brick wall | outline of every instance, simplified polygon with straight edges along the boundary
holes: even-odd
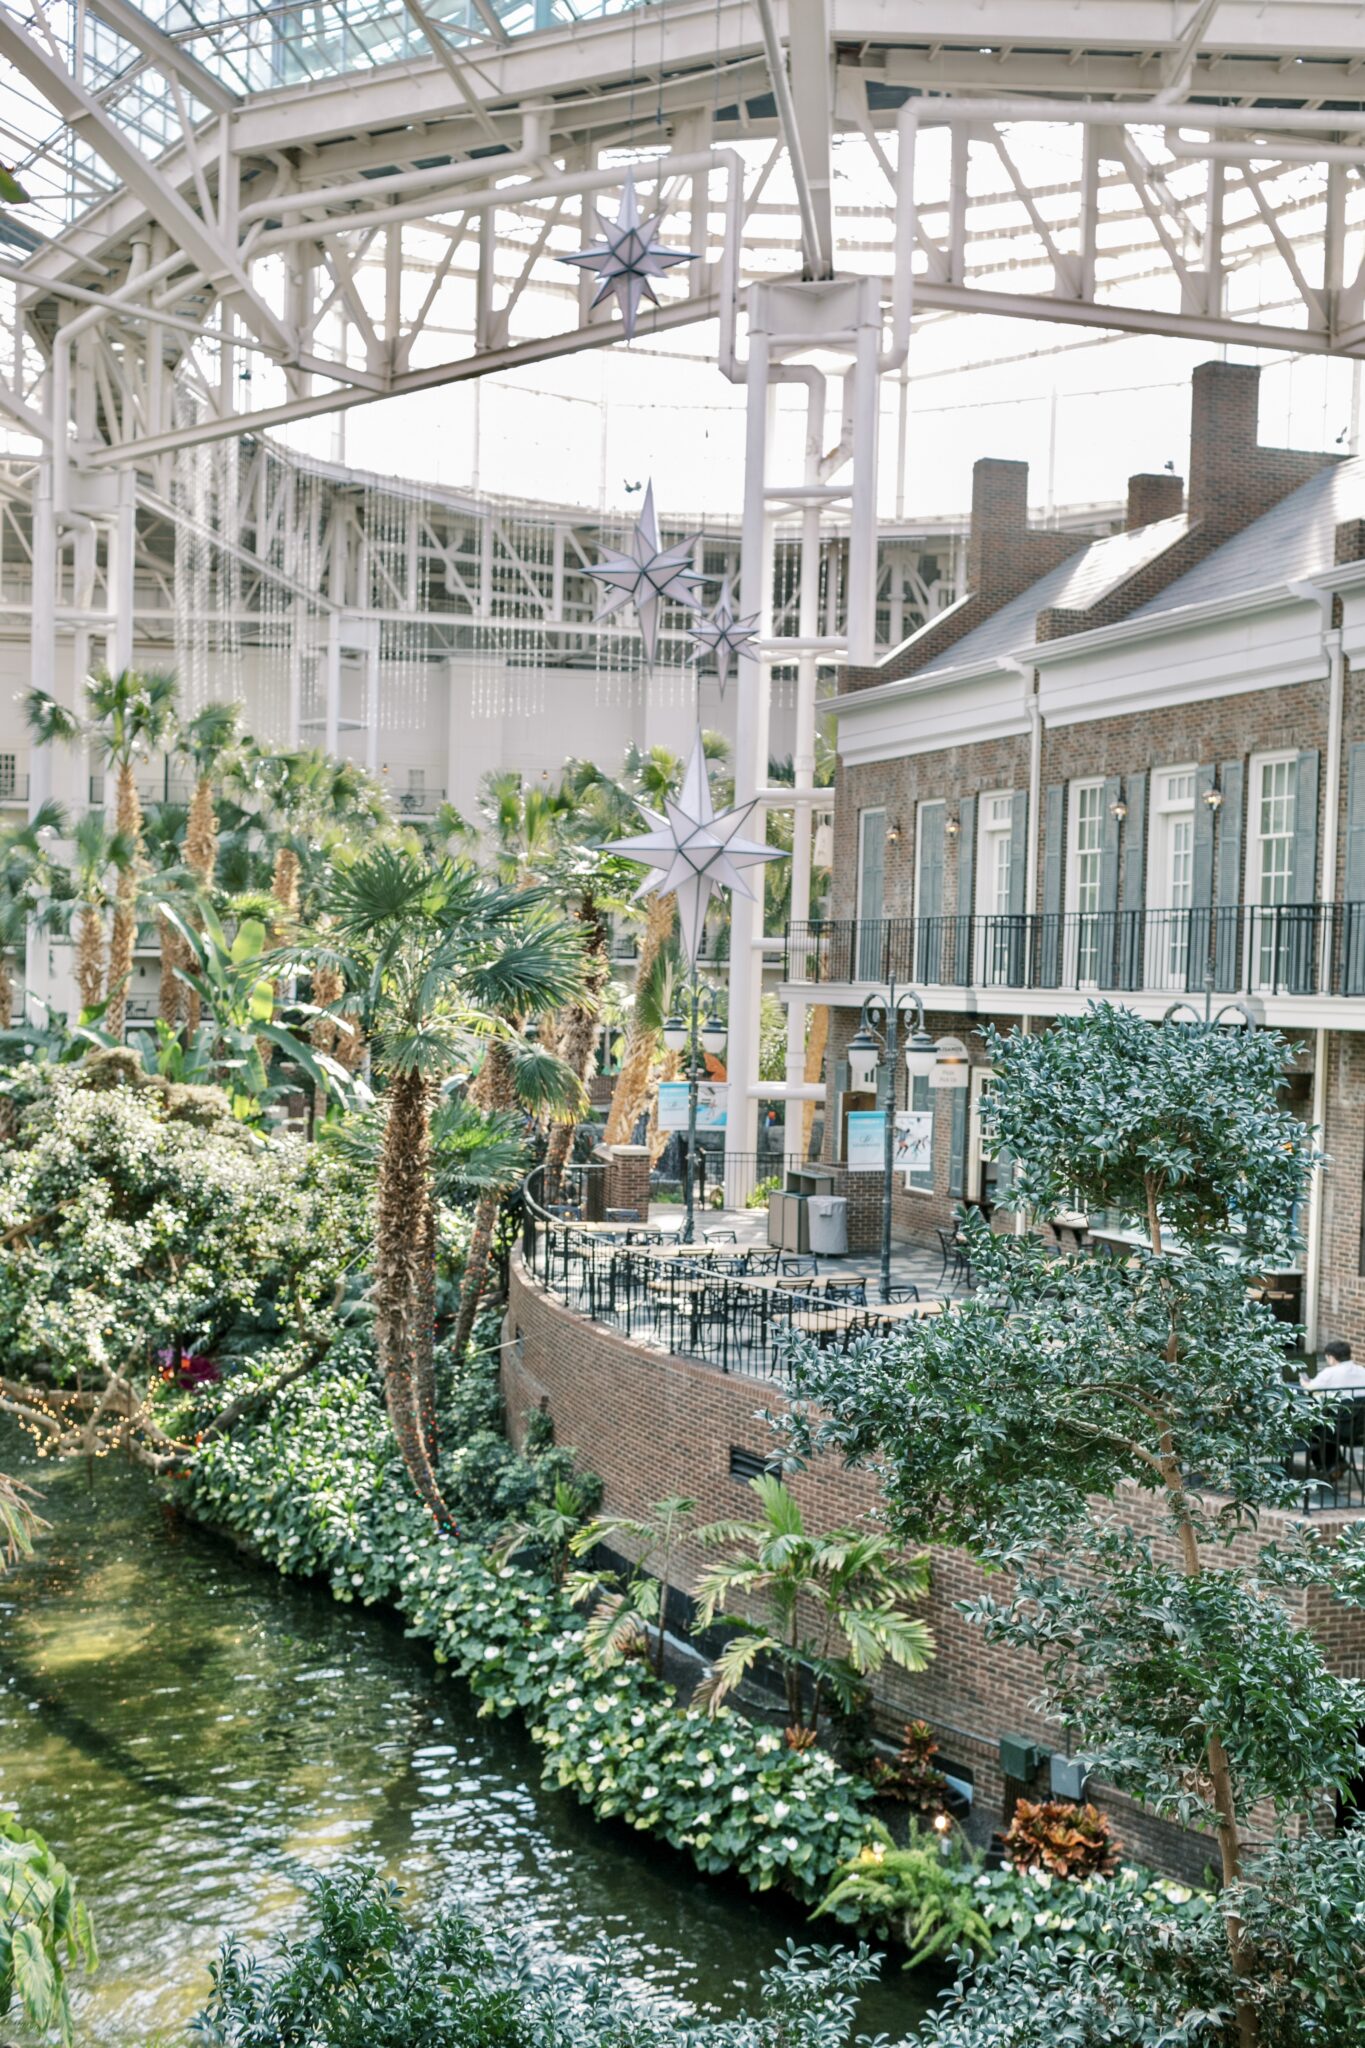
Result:
[[[660,1353],[569,1313],[531,1284],[518,1258],[513,1262],[503,1354],[503,1394],[514,1441],[520,1441],[528,1414],[544,1409],[553,1420],[557,1439],[604,1480],[604,1511],[631,1516],[671,1494],[696,1499],[698,1522],[734,1517],[748,1508],[744,1488],[728,1471],[732,1446],[765,1455],[772,1439],[761,1411],[784,1406],[779,1390]],[[1008,1649],[987,1648],[956,1607],[986,1590],[986,1576],[961,1552],[941,1548],[932,1554],[932,1590],[922,1612],[935,1633],[936,1657],[921,1675],[891,1671],[878,1681],[874,1699],[879,1726],[891,1734],[910,1716],[933,1724],[946,1761],[969,1770],[983,1811],[999,1813],[1005,1789],[997,1758],[1001,1735],[1022,1735],[1049,1750],[1059,1747],[1058,1732],[1032,1709],[1041,1677],[1034,1658]],[[811,1528],[826,1529],[861,1521],[879,1511],[875,1479],[821,1458],[790,1481]],[[1129,1854],[1196,1878],[1211,1859],[1207,1840],[1180,1834],[1101,1786],[1091,1793],[1109,1812]],[[1334,1668],[1351,1675],[1365,1671],[1365,1615],[1297,1595],[1288,1601],[1297,1618],[1318,1627]],[[1161,1531],[1160,1510],[1136,1489],[1125,1500],[1126,1519],[1146,1533]],[[707,1557],[699,1545],[683,1544],[678,1580],[690,1592]],[[1283,1538],[1288,1517],[1266,1514],[1259,1535],[1236,1539],[1243,1556],[1256,1541]],[[999,1598],[1002,1581],[994,1577],[989,1587]]]
[[[1322,1146],[1328,1157],[1323,1180],[1322,1270],[1319,1293],[1322,1338],[1345,1337],[1358,1357],[1365,1357],[1365,1278],[1362,1274],[1363,1231],[1362,1202],[1365,1195],[1365,1037],[1342,1033],[1327,1037],[1328,1080]]]

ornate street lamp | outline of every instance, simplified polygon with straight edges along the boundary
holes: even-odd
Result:
[[[882,1302],[890,1302],[891,1234],[895,1136],[895,1078],[900,1020],[912,1017],[913,1027],[905,1045],[904,1057],[909,1081],[931,1076],[940,1065],[953,1070],[945,1085],[966,1086],[966,1069],[959,1078],[946,1040],[942,1049],[926,1030],[923,998],[913,989],[900,989],[893,980],[884,994],[871,995],[863,1002],[858,1031],[845,1049],[854,1088],[863,1092],[877,1083],[884,1124],[880,1286]]]

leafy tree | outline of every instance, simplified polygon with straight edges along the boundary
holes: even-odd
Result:
[[[114,902],[121,876],[134,865],[135,846],[124,834],[109,831],[103,810],[90,810],[77,821],[72,838],[73,857],[71,875],[77,921],[75,973],[83,1014],[103,1013],[106,960],[106,917]]]
[[[696,1502],[680,1496],[654,1502],[644,1517],[601,1516],[578,1531],[569,1544],[574,1555],[583,1556],[599,1546],[625,1542],[633,1554],[632,1569],[625,1575],[593,1568],[574,1575],[568,1588],[575,1604],[594,1603],[583,1637],[588,1653],[606,1667],[643,1644],[656,1675],[662,1675],[666,1642],[667,1604],[677,1553]]]
[[[887,1537],[845,1529],[818,1536],[807,1532],[796,1498],[779,1478],[767,1473],[748,1482],[762,1510],[759,1521],[718,1521],[697,1531],[700,1541],[729,1549],[730,1555],[705,1573],[699,1583],[698,1625],[706,1629],[719,1618],[736,1630],[694,1695],[714,1713],[762,1658],[774,1662],[782,1671],[790,1727],[815,1732],[826,1696],[850,1710],[868,1679],[889,1660],[911,1671],[923,1669],[933,1651],[928,1626],[902,1611],[928,1591],[928,1560],[899,1558]],[[719,1610],[735,1595],[764,1602],[767,1613],[760,1619]],[[819,1618],[812,1634],[805,1619],[812,1611]]]
[[[184,837],[184,861],[202,897],[211,897],[216,881],[218,843],[217,788],[222,773],[241,742],[241,710],[236,704],[209,702],[184,723],[178,736],[178,750],[191,766],[194,785],[186,819]],[[176,948],[163,953],[163,984],[169,966],[173,989],[178,988],[183,996],[184,1022],[190,1034],[198,1028],[202,1001],[196,991],[173,978],[175,967],[189,963],[176,954],[181,943],[176,933]],[[180,1020],[179,1008],[165,1019],[175,1028]]]
[[[1041,1661],[1045,1705],[1099,1772],[1169,1818],[1211,1828],[1221,1859],[1227,2005],[1212,2017],[1195,1990],[1182,2009],[1168,1973],[1153,1991],[1056,1965],[1054,1998],[1040,1996],[1047,1969],[1037,1958],[981,1978],[944,2041],[1035,2043],[1062,2011],[1078,1996],[1087,2017],[1075,2040],[1276,2043],[1345,2037],[1270,2026],[1277,1966],[1246,1905],[1270,1864],[1247,1854],[1246,1818],[1263,1801],[1292,1829],[1316,1812],[1325,1787],[1344,1790],[1360,1769],[1365,1687],[1335,1676],[1277,1594],[1285,1583],[1318,1583],[1357,1599],[1365,1589],[1358,1538],[1329,1545],[1307,1533],[1290,1549],[1246,1541],[1262,1508],[1293,1503],[1285,1458],[1315,1427],[1320,1410],[1286,1373],[1285,1336],[1248,1284],[1290,1254],[1293,1214],[1314,1157],[1311,1135],[1278,1103],[1286,1048],[1272,1032],[1151,1024],[1103,1003],[1036,1036],[986,1034],[996,1076],[993,1144],[1013,1161],[1015,1200],[1042,1219],[1074,1201],[1140,1219],[1149,1241],[1126,1259],[1057,1258],[1037,1239],[966,1225],[979,1289],[953,1312],[866,1342],[847,1354],[800,1352],[800,1387],[828,1411],[796,1415],[794,1436],[879,1465],[892,1529],[903,1541],[955,1543],[1009,1575],[970,1610],[990,1641],[1033,1651]],[[1348,1976],[1325,1949],[1307,1968],[1336,2023]],[[1331,1845],[1313,1851],[1315,1872],[1339,1855],[1355,1870],[1360,1852]],[[986,2016],[996,1995],[1015,2032]],[[1298,1853],[1286,1839],[1278,1869]]]
[[[29,821],[0,833],[0,1030],[8,1030],[14,1019],[13,961],[23,952],[29,930],[35,924],[49,927],[60,922],[69,885],[51,846],[52,839],[64,830],[65,820],[59,805],[49,802],[40,807]]]
[[[582,1964],[530,1963],[517,1949],[491,1944],[458,1914],[444,1914],[416,1929],[398,1911],[399,1888],[361,1870],[347,1870],[309,1882],[309,1922],[300,1936],[281,1939],[271,1968],[253,1958],[235,1941],[225,1943],[212,1973],[213,1996],[196,2024],[201,2037],[224,2048],[427,2048],[849,2048],[859,1995],[877,1971],[865,1952],[787,1949],[763,1976],[761,2009],[755,2016],[712,2022],[685,2016],[631,1979],[629,1959],[604,1943]]]

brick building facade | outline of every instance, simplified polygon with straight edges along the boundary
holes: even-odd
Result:
[[[1259,446],[1255,369],[1209,363],[1192,380],[1188,495],[1173,473],[1130,478],[1126,530],[1093,539],[1030,529],[1023,465],[977,464],[967,593],[873,669],[846,671],[835,707],[839,752],[829,918],[788,933],[787,984],[804,1001],[831,1005],[822,1156],[842,1161],[848,1109],[874,1106],[851,1092],[845,1050],[864,997],[891,978],[924,994],[931,1032],[962,1037],[974,1064],[967,1096],[898,1091],[898,1106],[933,1110],[933,1168],[896,1187],[895,1233],[930,1245],[960,1200],[991,1202],[994,1169],[981,1151],[979,1105],[990,1078],[983,1029],[1035,1028],[1102,995],[1159,1018],[1172,1003],[1237,1000],[1296,1045],[1286,1100],[1320,1129],[1329,1164],[1315,1178],[1289,1312],[1301,1312],[1312,1344],[1339,1333],[1365,1350],[1365,461]]]

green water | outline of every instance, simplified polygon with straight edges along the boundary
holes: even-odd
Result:
[[[36,1558],[0,1583],[0,1800],[38,1828],[77,1873],[96,1922],[103,1963],[76,1991],[78,2041],[128,2048],[163,2030],[174,2042],[204,1996],[207,1964],[228,1929],[260,1944],[299,1915],[298,1872],[355,1857],[380,1866],[426,1906],[447,1899],[491,1926],[530,1929],[545,1950],[574,1955],[602,1931],[627,1941],[638,1977],[703,2008],[732,2014],[779,1943],[804,1931],[799,1916],[702,1879],[668,1850],[593,1822],[569,1796],[540,1790],[536,1754],[519,1728],[477,1719],[459,1683],[440,1676],[424,1646],[406,1643],[396,1619],[336,1604],[324,1590],[283,1580],[168,1511],[142,1476],[105,1461],[89,1487],[84,1468],[31,1467],[7,1436],[0,1444],[0,1466],[38,1479],[51,1529]],[[863,2024],[899,2037],[910,2032],[923,2006],[895,1975],[869,1998]]]

